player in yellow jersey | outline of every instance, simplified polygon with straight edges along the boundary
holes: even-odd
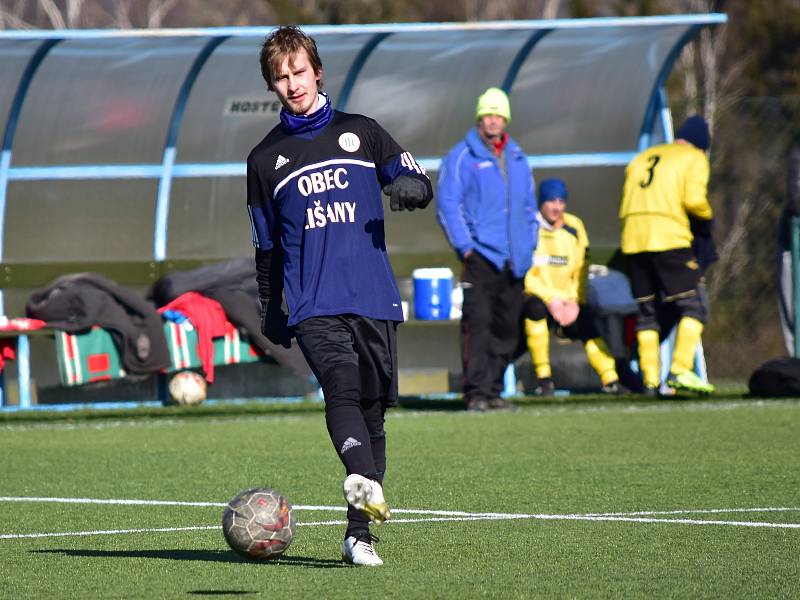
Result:
[[[619,381],[614,360],[604,342],[596,332],[590,310],[586,302],[589,241],[582,221],[576,216],[565,211],[568,194],[567,186],[561,179],[548,179],[540,182],[538,199],[539,238],[532,265],[525,277],[525,328],[528,344],[538,381],[535,392],[540,395],[551,395],[554,390],[549,354],[549,329],[551,324],[559,325],[567,338],[583,340],[589,362],[600,377],[604,393],[618,393]]]
[[[693,369],[695,353],[704,327],[706,312],[698,292],[701,270],[692,248],[691,220],[709,227],[713,212],[706,198],[710,167],[706,154],[710,141],[708,125],[702,117],[696,115],[686,120],[677,133],[675,142],[652,147],[640,153],[628,164],[619,214],[622,225],[621,250],[627,256],[632,289],[639,307],[637,338],[641,371],[647,392],[654,395],[660,386],[658,309],[672,304],[679,315],[677,334],[667,384],[671,389],[710,394],[714,388],[695,374]]]

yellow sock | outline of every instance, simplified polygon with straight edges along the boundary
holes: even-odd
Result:
[[[536,321],[525,319],[525,327],[528,346],[535,369],[537,378],[550,378],[552,374],[549,359],[549,332],[547,319],[542,319]]]
[[[618,375],[615,368],[615,361],[604,341],[600,338],[595,338],[588,340],[585,344],[585,348],[588,360],[590,364],[599,375],[603,386],[619,379]]]
[[[697,346],[700,342],[704,326],[702,322],[691,317],[683,317],[679,322],[677,332],[675,345],[672,357],[671,372],[677,374],[689,371],[693,371]]]
[[[658,388],[660,384],[659,361],[659,333],[655,330],[641,330],[637,332],[637,339],[640,369],[645,386]]]

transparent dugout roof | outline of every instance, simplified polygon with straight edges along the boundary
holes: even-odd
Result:
[[[8,189],[5,236],[6,258],[9,262],[147,261],[152,258],[155,197],[158,183],[154,180],[90,180],[53,182],[43,181],[11,182]]]
[[[60,42],[48,54],[34,76],[21,112],[13,149],[13,165],[76,165],[161,163],[168,128],[179,89],[194,59],[208,38],[201,37],[159,37],[125,38],[119,37],[106,39],[71,39]]]
[[[558,154],[574,152],[603,152],[632,150],[636,146],[650,97],[662,66],[680,38],[686,31],[686,26],[666,26],[657,28],[634,28],[616,27],[595,29],[590,32],[578,29],[554,30],[542,38],[521,68],[511,91],[512,119],[523,126],[515,128],[515,136],[522,147],[530,154]]]
[[[509,67],[522,46],[531,36],[531,31],[453,31],[445,35],[435,32],[394,33],[377,46],[364,66],[350,96],[346,111],[370,115],[395,136],[399,143],[419,155],[436,156],[444,154],[474,122],[476,99],[487,87],[500,86]]]
[[[2,57],[2,68],[0,68],[0,123],[4,124],[8,122],[9,112],[21,79],[27,66],[41,42],[32,40],[16,41],[0,39],[0,57]]]
[[[229,257],[252,253],[249,218],[245,206],[246,179],[241,177],[181,179],[174,181],[170,206],[168,238],[168,256],[173,259],[192,259],[198,257],[221,260]]]

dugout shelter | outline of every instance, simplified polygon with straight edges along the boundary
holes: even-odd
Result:
[[[259,76],[258,47],[272,27],[144,30],[0,31],[0,123],[4,127],[0,161],[0,313],[19,317],[29,293],[62,273],[96,271],[122,284],[143,289],[165,272],[252,253],[245,203],[245,159],[250,149],[277,123],[280,105]],[[681,49],[704,27],[726,22],[725,14],[467,23],[318,26],[304,27],[317,41],[324,66],[324,85],[337,109],[374,116],[435,177],[442,157],[473,123],[476,97],[491,85],[507,90],[512,104],[511,133],[525,150],[537,178],[560,176],[570,185],[570,210],[579,214],[587,225],[595,256],[609,255],[618,244],[617,207],[625,164],[642,148],[672,139],[673,127],[666,95],[666,80]],[[414,267],[457,264],[430,210],[396,215],[386,211],[387,245],[399,280],[407,279]]]

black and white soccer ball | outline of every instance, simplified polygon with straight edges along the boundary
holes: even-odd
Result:
[[[241,492],[229,502],[223,513],[223,534],[231,549],[248,559],[265,560],[276,558],[288,548],[292,541],[296,527],[296,522],[291,505],[282,494],[272,488],[253,488]]]
[[[193,371],[185,370],[174,374],[168,383],[168,389],[171,402],[180,405],[197,405],[201,403],[206,399],[207,393],[207,387],[205,379],[199,374]]]

